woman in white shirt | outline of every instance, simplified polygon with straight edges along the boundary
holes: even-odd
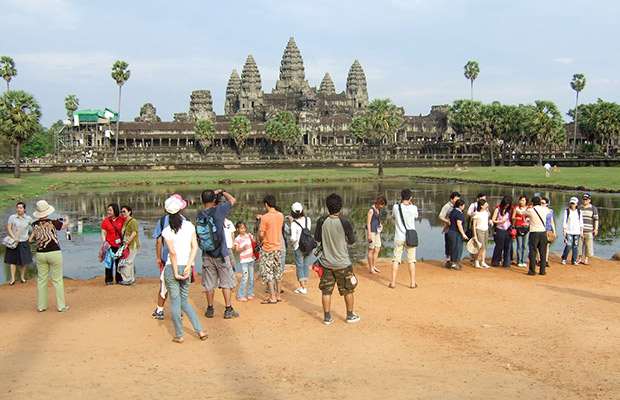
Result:
[[[174,343],[183,343],[183,328],[181,320],[181,308],[191,323],[201,340],[206,340],[207,336],[194,310],[187,300],[190,286],[191,265],[196,255],[198,247],[194,225],[181,217],[180,212],[184,206],[183,201],[176,197],[170,197],[165,202],[165,209],[169,215],[169,226],[162,231],[162,235],[169,251],[169,255],[164,268],[164,277],[169,293],[172,319],[175,331]]]
[[[475,268],[489,268],[489,265],[485,263],[486,249],[488,245],[488,234],[490,222],[489,221],[490,214],[488,210],[488,202],[484,199],[480,199],[477,203],[476,211],[473,215],[473,238],[478,242],[479,250],[475,262]]]
[[[315,258],[313,254],[305,255],[303,253],[299,247],[299,242],[303,228],[311,229],[311,220],[304,215],[302,203],[296,202],[291,207],[292,216],[288,217],[290,224],[290,239],[294,249],[297,278],[300,286],[293,293],[302,294],[307,294],[306,284],[309,279],[309,268]]]
[[[412,230],[415,229],[415,220],[418,216],[418,210],[416,206],[411,203],[412,199],[412,191],[408,189],[401,190],[401,202],[393,205],[392,217],[395,221],[394,252],[392,262],[392,277],[389,287],[395,289],[397,272],[401,261],[404,247],[406,248],[407,260],[409,263],[410,281],[409,288],[418,288],[415,278],[416,246],[406,246],[406,229]]]

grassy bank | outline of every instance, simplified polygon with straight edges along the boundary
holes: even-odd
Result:
[[[377,179],[376,168],[367,168],[345,169],[320,170],[223,170],[209,171],[202,170],[190,171],[139,171],[103,172],[37,173],[22,174],[22,179],[16,180],[9,174],[0,174],[0,207],[10,206],[20,199],[42,194],[50,190],[58,190],[68,188],[103,188],[139,185],[202,184],[210,184],[228,180],[236,181],[241,180],[256,182],[317,181],[358,180]],[[550,178],[546,178],[542,167],[476,167],[462,170],[451,168],[389,168],[385,170],[385,179],[407,178],[411,177],[450,180],[458,180],[489,183],[493,182],[517,185],[539,185],[553,187],[578,188],[584,190],[620,191],[620,168],[595,167],[563,168],[552,172]]]

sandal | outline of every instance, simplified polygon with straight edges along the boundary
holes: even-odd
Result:
[[[15,281],[11,281],[10,283],[9,281],[9,285],[12,286],[15,284]]]
[[[412,286],[410,286],[411,289],[415,289],[418,288],[418,284],[416,283]]]
[[[26,283],[26,280],[24,279],[20,279],[21,283]]]
[[[395,285],[392,285],[391,283],[387,285],[389,286],[388,287],[392,289],[396,288],[395,287]]]
[[[269,299],[261,301],[261,304],[277,304],[277,301],[272,301]]]
[[[172,340],[173,342],[178,343],[180,344],[184,342],[184,339],[181,337],[174,337]]]
[[[202,335],[198,334],[199,338],[204,341],[205,340],[207,340],[208,336],[209,335],[205,333]]]

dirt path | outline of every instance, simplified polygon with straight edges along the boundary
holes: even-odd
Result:
[[[366,399],[616,399],[620,398],[620,262],[594,259],[590,266],[562,266],[555,255],[547,276],[527,276],[523,268],[476,270],[467,265],[462,272],[449,271],[434,261],[417,263],[418,290],[401,285],[408,280],[406,269],[401,267],[397,289],[388,289],[389,260],[380,260],[381,274],[370,276],[362,265],[355,267],[360,282],[356,295],[356,311],[363,320],[351,325],[344,323],[344,303],[338,295],[333,300],[334,324],[323,326],[317,275],[312,273],[308,295],[293,295],[296,286],[294,268],[289,267],[285,275],[283,302],[274,306],[259,305],[262,294],[249,303],[233,303],[242,316],[235,320],[224,320],[221,296],[216,294],[216,318],[207,320],[202,314],[207,303],[198,283],[193,284],[189,297],[211,337],[205,342],[198,340],[185,319],[185,344],[172,344],[172,325],[167,304],[165,321],[151,319],[158,280],[140,279],[135,287],[103,286],[103,279],[65,281],[69,313],[54,312],[55,299],[50,285],[50,311],[36,313],[36,281],[0,286],[0,399],[170,398],[293,399],[311,398]]]

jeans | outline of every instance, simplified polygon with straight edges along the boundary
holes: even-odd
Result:
[[[497,229],[494,237],[495,245],[492,257],[492,266],[498,267],[503,257],[503,267],[509,268],[511,261],[511,249],[512,241],[510,233],[507,230]]]
[[[448,234],[450,246],[450,261],[455,264],[461,261],[462,252],[463,248],[463,241],[460,232],[452,230],[448,230]]]
[[[297,280],[300,282],[307,281],[309,280],[309,269],[313,262],[315,258],[312,252],[309,256],[304,256],[300,249],[294,250],[296,269]]]
[[[516,239],[517,247],[516,253],[517,257],[517,264],[526,264],[527,262],[528,254],[529,232],[523,236],[517,235]]]
[[[531,275],[535,274],[537,253],[541,254],[540,255],[541,264],[539,273],[543,276],[546,272],[546,263],[547,241],[546,232],[530,232],[529,245],[529,274]]]
[[[247,296],[254,296],[253,289],[254,291],[254,260],[249,262],[242,262],[239,264],[239,268],[242,275],[241,281],[239,285],[237,296],[239,298],[246,297],[246,288],[247,290]]]
[[[183,327],[181,319],[181,308],[198,334],[203,328],[194,310],[187,300],[190,286],[190,278],[183,280],[177,280],[174,275],[171,264],[167,264],[164,269],[164,277],[168,290],[170,301],[172,320],[175,331],[175,336],[179,338],[183,337]],[[185,265],[177,265],[178,273],[182,275]]]
[[[62,272],[63,260],[61,251],[53,251],[51,252],[37,252],[36,257],[36,263],[38,274],[37,288],[38,300],[38,309],[43,310],[47,309],[48,303],[48,283],[50,274],[56,295],[57,310],[65,307],[64,285]]]
[[[562,256],[562,260],[567,260],[569,252],[572,252],[571,261],[576,264],[577,260],[578,252],[580,241],[580,234],[566,234],[566,242],[563,252]]]

